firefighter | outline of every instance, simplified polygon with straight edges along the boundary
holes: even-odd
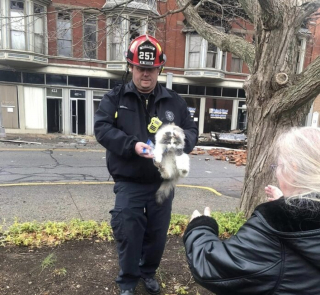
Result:
[[[149,294],[160,294],[160,287],[155,277],[165,246],[167,233],[170,221],[174,191],[170,195],[161,205],[156,204],[155,195],[162,181],[159,171],[153,164],[152,145],[155,133],[162,124],[174,123],[183,129],[185,134],[185,153],[190,153],[196,144],[199,130],[190,115],[185,100],[175,92],[160,85],[157,81],[158,75],[162,72],[166,57],[158,41],[153,36],[141,35],[131,42],[125,55],[127,62],[128,69],[132,74],[132,80],[128,83],[117,86],[109,92],[105,94],[95,115],[95,123],[94,128],[96,139],[107,151],[107,168],[115,183],[114,192],[116,196],[114,208],[110,211],[111,217],[111,224],[117,245],[120,269],[119,274],[116,280],[122,295],[133,295],[140,278]]]

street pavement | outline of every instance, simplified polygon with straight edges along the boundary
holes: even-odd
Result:
[[[100,179],[96,176],[91,179],[58,179],[43,181],[34,177],[15,178],[14,173],[6,171],[4,163],[9,160],[6,151],[14,149],[50,149],[72,149],[92,151],[102,149],[92,137],[53,136],[7,135],[6,140],[17,140],[23,143],[0,142],[0,222],[4,223],[5,227],[13,223],[15,219],[22,222],[35,220],[41,222],[50,220],[55,221],[67,221],[73,218],[79,218],[85,220],[92,219],[98,221],[110,221],[110,211],[114,204],[113,182],[106,179],[106,172]],[[236,168],[226,162],[217,161],[207,156],[191,156],[191,170],[188,177],[180,181],[177,187],[172,212],[178,214],[190,215],[196,209],[203,211],[204,207],[208,206],[214,211],[235,211],[239,208],[240,196],[244,173],[244,167]],[[8,175],[12,178],[7,179]]]

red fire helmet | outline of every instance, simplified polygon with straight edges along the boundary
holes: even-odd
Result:
[[[125,55],[127,62],[133,65],[144,67],[150,67],[154,68],[159,67],[163,67],[166,61],[166,55],[164,54],[160,45],[156,38],[148,35],[141,35],[133,40],[130,44],[127,52]]]

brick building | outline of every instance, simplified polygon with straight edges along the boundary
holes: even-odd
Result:
[[[90,8],[87,0],[0,0],[0,98],[2,123],[7,133],[34,133],[93,134],[93,126],[94,114],[104,93],[122,80],[127,66],[123,54],[132,38],[144,33],[155,34],[161,43],[168,59],[163,73],[159,78],[159,82],[175,90],[185,98],[195,121],[198,125],[200,133],[246,128],[246,113],[245,94],[242,88],[244,79],[248,76],[248,67],[237,57],[222,51],[202,38],[186,25],[182,14],[168,15],[165,19],[151,20],[147,16],[157,16],[176,8],[174,0],[162,0],[158,2],[151,0],[135,0],[124,7],[118,6],[115,1],[97,0],[90,2]],[[307,30],[301,30],[301,46],[297,66],[298,73],[319,55],[320,31],[316,23]],[[253,30],[250,24],[243,23],[241,27],[236,24],[232,25],[234,33],[242,36],[249,41],[253,41]],[[311,124],[311,113],[320,110],[320,97],[314,105],[306,124]]]

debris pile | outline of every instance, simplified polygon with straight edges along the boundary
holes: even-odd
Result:
[[[207,153],[212,156],[217,160],[227,161],[232,164],[234,164],[237,166],[246,165],[247,155],[247,151],[228,150],[222,149],[210,149],[212,150],[208,150]]]
[[[246,130],[232,130],[228,133],[215,132],[211,131],[210,133],[204,133],[198,136],[198,144],[201,145],[209,145],[222,146],[234,148],[242,148],[240,149],[246,148],[247,143],[247,139]]]
[[[193,151],[189,154],[192,155],[201,155],[205,154],[205,151],[203,149],[199,148],[197,148],[193,149]]]
[[[247,157],[247,152],[246,150],[242,150],[222,149],[212,148],[212,149],[205,151],[204,149],[200,148],[196,148],[189,154],[192,155],[203,155],[207,153],[211,156],[213,156],[216,160],[227,161],[232,164],[234,164],[237,166],[244,166],[246,165]],[[209,158],[205,158],[205,161],[209,161],[211,159]]]

